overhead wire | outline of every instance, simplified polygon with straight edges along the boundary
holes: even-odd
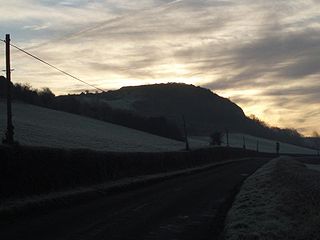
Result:
[[[74,79],[100,91],[104,92],[106,91],[101,88],[97,87],[96,86],[85,81],[63,70],[57,67],[42,59],[17,46],[13,44],[10,43],[10,47],[11,46],[16,49],[35,59],[52,68],[62,73],[63,74],[68,76]],[[6,41],[2,39],[0,39],[2,42],[6,43]]]

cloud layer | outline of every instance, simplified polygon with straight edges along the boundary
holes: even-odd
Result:
[[[230,98],[244,108],[246,114],[254,114],[272,124],[284,127],[294,127],[309,135],[314,130],[319,130],[320,107],[318,93],[320,89],[320,47],[320,2],[311,0],[282,1],[276,0],[265,1],[259,0],[143,0],[139,1],[119,0],[66,0],[62,1],[44,0],[13,0],[1,5],[0,35],[11,32],[14,43],[27,49],[38,56],[85,80],[102,88],[111,89],[127,85],[178,81],[204,86],[219,94]],[[57,94],[72,92],[83,89],[81,84],[56,72],[18,52],[13,51],[14,78],[16,82],[28,82],[37,87],[49,86]]]

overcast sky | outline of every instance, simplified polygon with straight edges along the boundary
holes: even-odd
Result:
[[[115,89],[125,85],[136,85],[169,82],[183,82],[202,86],[208,88],[222,96],[227,97],[242,107],[247,115],[254,114],[272,125],[295,128],[308,135],[315,130],[319,131],[320,109],[319,99],[320,83],[320,0],[220,0],[136,0],[54,0],[0,0],[0,38],[4,38],[5,33],[11,33],[13,43],[86,81],[105,89]],[[37,88],[49,87],[57,94],[78,92],[88,87],[57,72],[21,53],[12,50],[13,81],[27,83]],[[0,51],[2,60],[5,52]],[[4,69],[4,59],[0,66]]]

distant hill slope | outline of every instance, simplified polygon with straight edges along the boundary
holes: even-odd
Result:
[[[118,90],[99,94],[100,99],[107,103],[114,108],[118,108],[132,111],[143,116],[163,116],[169,119],[174,120],[181,125],[181,121],[182,115],[184,115],[188,126],[192,134],[203,134],[208,135],[216,129],[222,129],[227,128],[231,130],[238,131],[243,130],[246,123],[246,117],[241,108],[229,100],[211,92],[210,90],[185,84],[171,83],[167,84],[159,84],[129,87],[124,87]],[[78,96],[83,99],[95,98],[94,94],[87,94]]]
[[[191,135],[197,135],[208,136],[215,131],[224,131],[227,129],[231,132],[244,133],[259,137],[306,146],[305,142],[301,135],[294,129],[282,129],[275,127],[270,127],[265,123],[256,118],[252,119],[246,116],[240,107],[228,99],[221,97],[207,89],[181,83],[169,83],[165,84],[158,84],[138,86],[124,87],[118,90],[103,93],[72,95],[78,100],[87,103],[93,103],[102,102],[114,109],[119,109],[133,113],[141,116],[154,117],[160,116],[170,120],[182,129],[182,115],[184,115],[186,120],[188,131]]]

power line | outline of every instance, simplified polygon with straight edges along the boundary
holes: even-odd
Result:
[[[36,56],[20,48],[15,45],[10,43],[10,45],[18,50],[35,59],[41,62],[46,65],[50,66],[50,67],[55,69],[56,70],[70,77],[87,85],[100,91],[105,92],[104,90],[89,83],[61,69]],[[7,41],[0,39],[0,41],[4,42],[5,43]]]

